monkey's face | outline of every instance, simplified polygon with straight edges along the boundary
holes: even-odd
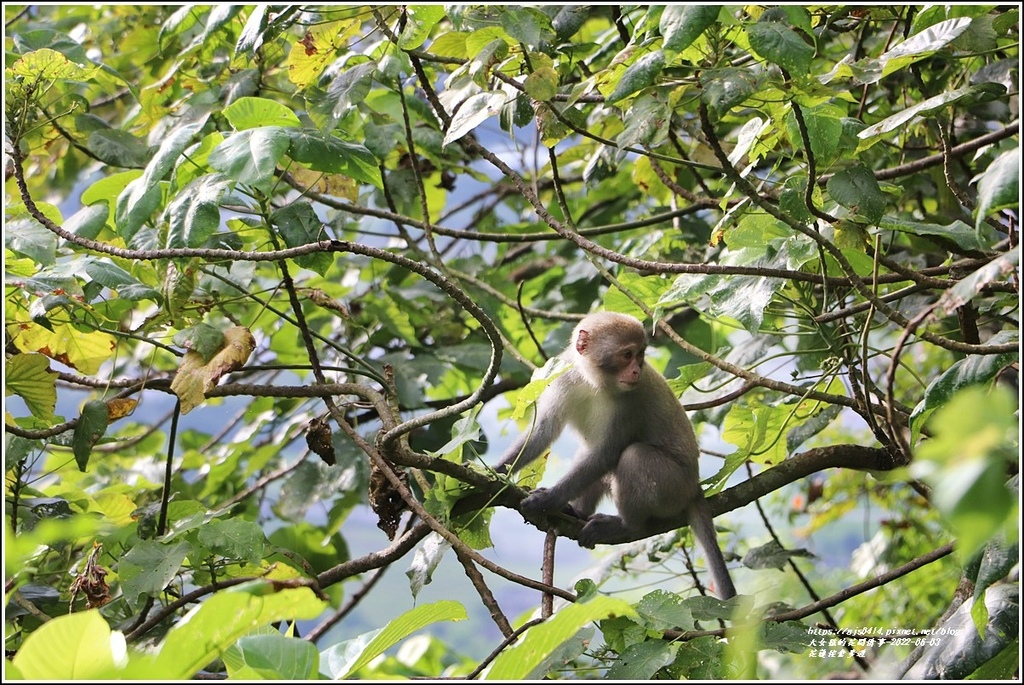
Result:
[[[599,386],[611,391],[622,392],[629,392],[639,385],[644,363],[644,348],[638,344],[628,344],[611,347],[601,348],[595,347],[584,354],[584,359],[592,368],[596,370],[599,377]]]

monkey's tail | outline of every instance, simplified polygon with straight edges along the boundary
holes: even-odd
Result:
[[[709,509],[703,499],[699,498],[689,510],[688,515],[690,526],[703,552],[714,583],[715,592],[721,599],[726,600],[736,595],[736,591],[719,545],[712,517]]]

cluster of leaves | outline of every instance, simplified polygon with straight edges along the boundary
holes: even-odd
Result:
[[[426,675],[537,677],[565,668],[598,668],[615,678],[757,676],[756,651],[805,652],[814,646],[800,620],[819,614],[828,631],[844,632],[826,609],[837,602],[858,626],[931,628],[957,619],[957,576],[974,591],[958,595],[977,633],[956,645],[923,644],[901,671],[1000,677],[1013,670],[1015,597],[1000,584],[1017,552],[1017,422],[1013,396],[1018,354],[1019,12],[1004,6],[675,6],[6,6],[5,394],[18,397],[5,414],[6,630],[9,674],[33,678],[191,677],[201,669],[272,678]],[[527,382],[583,313],[599,307],[635,314],[653,326],[656,361],[701,426],[733,447],[708,485],[715,513],[733,510],[783,488],[803,491],[801,504],[780,512],[833,539],[854,507],[881,507],[887,518],[857,554],[856,574],[808,581],[763,508],[764,544],[744,543],[744,596],[727,604],[683,594],[697,579],[682,532],[618,550],[607,569],[685,559],[675,585],[627,603],[582,584],[573,593],[518,575],[482,556],[493,506],[516,507],[523,490],[488,472],[477,411],[505,393],[522,410],[544,384]],[[432,642],[414,658],[376,658],[429,623],[467,618],[466,606],[454,601],[423,605],[371,633],[320,651],[313,644],[370,591],[379,573],[417,547],[414,594],[446,553],[457,557],[505,640],[489,659],[469,664]],[[512,628],[480,570],[545,593],[544,619]],[[368,500],[392,543],[374,554],[349,559],[347,518]],[[860,669],[894,669],[911,644],[867,654],[865,634],[841,643]],[[841,663],[825,651],[785,662],[798,676],[817,676]],[[793,569],[786,593],[756,594],[757,569]],[[322,621],[302,638],[270,624],[318,617]],[[364,587],[342,604],[342,585],[372,572]],[[862,591],[881,585],[896,599],[884,607]],[[313,507],[325,512],[320,526],[304,520]],[[551,595],[572,601],[551,616]],[[593,622],[601,622],[603,645],[592,644]],[[752,477],[726,490],[737,471]]]

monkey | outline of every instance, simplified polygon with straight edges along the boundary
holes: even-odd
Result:
[[[577,538],[580,545],[591,549],[597,544],[614,544],[643,538],[665,530],[664,523],[684,512],[708,562],[717,595],[726,600],[736,593],[715,533],[712,517],[700,487],[698,465],[699,448],[691,422],[665,379],[644,360],[648,339],[644,325],[632,316],[607,311],[586,315],[574,329],[571,342],[559,356],[572,366],[544,389],[536,405],[533,428],[520,435],[506,451],[496,468],[501,474],[519,470],[542,455],[568,424],[578,434],[582,444],[567,474],[550,488],[536,488],[521,502],[520,511],[528,518],[565,511],[587,520]],[[619,515],[594,513],[604,495],[611,495]]]

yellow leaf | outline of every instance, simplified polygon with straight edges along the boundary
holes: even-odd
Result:
[[[180,399],[182,415],[187,413],[204,401],[206,392],[216,384],[222,376],[243,366],[248,359],[255,346],[255,340],[247,328],[236,326],[224,332],[224,345],[205,365],[201,354],[191,350],[186,352],[171,385],[172,390]]]
[[[25,352],[38,352],[68,366],[90,375],[98,372],[102,364],[110,358],[115,345],[115,338],[101,331],[83,332],[66,323],[52,323],[53,331],[34,323],[22,323],[9,326],[8,330],[14,340],[16,347]]]
[[[15,394],[21,397],[34,417],[44,420],[53,419],[56,400],[55,384],[58,374],[50,370],[47,357],[37,354],[15,354],[5,363],[5,395]]]
[[[302,90],[316,81],[327,66],[334,61],[338,49],[352,35],[359,30],[361,24],[357,18],[311,26],[302,39],[292,44],[286,63],[289,80]]]
[[[134,410],[138,403],[138,400],[126,398],[116,398],[106,401],[108,410],[108,421],[113,421],[124,417],[131,414]]]

